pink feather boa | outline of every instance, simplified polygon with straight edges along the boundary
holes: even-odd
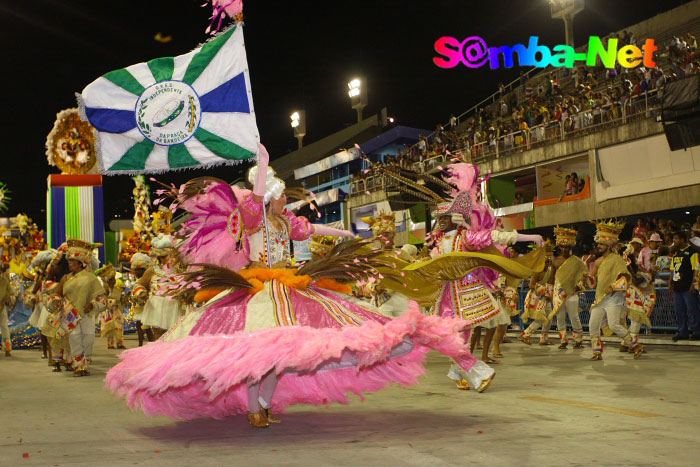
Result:
[[[467,371],[477,360],[469,353],[461,332],[467,323],[460,319],[424,315],[412,309],[402,316],[385,324],[369,321],[358,327],[352,326],[318,329],[296,326],[278,327],[251,333],[242,332],[232,335],[191,336],[171,342],[158,341],[120,354],[122,361],[108,372],[106,386],[119,396],[124,396],[130,408],[141,409],[146,415],[165,415],[174,419],[189,419],[208,417],[220,419],[236,413],[247,413],[247,380],[257,381],[271,370],[281,375],[272,403],[272,412],[281,413],[289,406],[297,403],[311,404],[348,403],[348,393],[361,394],[378,391],[393,382],[405,385],[415,384],[424,372],[423,362],[426,353],[432,349],[455,358]],[[313,371],[325,363],[339,359],[349,351],[357,358],[357,366],[337,370]],[[402,356],[388,359],[392,349],[403,342],[404,338],[411,338],[414,348]]]

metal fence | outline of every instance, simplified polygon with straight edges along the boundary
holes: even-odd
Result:
[[[666,287],[656,287],[656,303],[650,319],[652,325],[651,329],[646,326],[642,326],[642,333],[649,334],[653,331],[677,331],[677,323],[674,311],[672,292]],[[579,315],[584,329],[588,330],[588,324],[590,316],[589,310],[595,299],[595,290],[587,290],[579,296],[579,306],[582,311]],[[518,309],[524,309],[524,304],[525,298],[529,289],[526,287],[519,288],[519,296]],[[525,328],[526,323],[519,316],[512,318],[514,322],[519,323],[521,330]],[[569,326],[572,324],[566,319]]]
[[[593,133],[625,124],[631,121],[652,118],[660,115],[661,101],[657,90],[652,90],[633,97],[615,108],[603,109],[598,119],[592,115],[591,110],[585,110],[571,116],[577,121],[575,130],[566,131],[562,122],[551,122],[500,136],[490,143],[485,141],[468,148],[464,147],[455,150],[452,155],[437,155],[420,162],[411,163],[410,168],[418,173],[430,173],[457,159],[476,164],[490,161],[517,152],[522,152],[569,138]],[[353,195],[387,188],[380,176],[351,181],[349,194]]]
[[[617,126],[623,125],[632,121],[655,117],[660,114],[661,101],[658,90],[654,89],[632,97],[623,103],[616,104],[598,109],[599,114],[594,114],[592,109],[586,109],[571,115],[576,125],[574,130],[565,130],[564,122],[558,121],[541,124],[528,129],[516,131],[499,137],[491,142],[485,141],[472,145],[467,151],[465,147],[454,152],[471,163],[483,163],[516,152],[521,152],[569,138],[593,133]]]

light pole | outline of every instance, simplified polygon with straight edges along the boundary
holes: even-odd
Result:
[[[357,111],[358,123],[362,122],[362,110],[367,104],[367,89],[362,89],[364,80],[359,78],[355,78],[348,83],[348,89],[349,87],[348,95],[350,98],[352,107]]]
[[[551,16],[555,19],[562,19],[565,24],[565,35],[566,45],[574,47],[573,28],[573,22],[575,15],[583,10],[585,0],[549,0],[551,9]]]
[[[302,140],[306,133],[305,111],[295,111],[290,115],[291,125],[292,129],[293,127],[294,135],[298,141],[298,149],[300,149],[304,146]]]

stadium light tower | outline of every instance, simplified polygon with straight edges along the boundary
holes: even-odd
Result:
[[[551,11],[551,15],[553,19],[562,19],[565,24],[565,40],[567,45],[574,47],[573,22],[575,15],[583,10],[585,0],[549,0]]]
[[[298,141],[298,149],[300,149],[304,146],[302,140],[306,133],[305,111],[295,111],[290,115],[291,125],[292,129],[293,127],[294,135]]]
[[[363,90],[364,79],[358,78],[353,78],[348,84],[348,95],[350,98],[352,107],[357,111],[358,123],[362,122],[362,110],[367,104],[367,92],[366,85]]]

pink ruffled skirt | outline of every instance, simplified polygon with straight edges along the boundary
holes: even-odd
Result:
[[[415,384],[424,372],[425,354],[432,349],[454,358],[466,372],[478,361],[468,351],[462,331],[466,324],[462,319],[423,315],[414,307],[398,318],[389,319],[370,306],[344,295],[312,287],[302,290],[292,289],[274,280],[265,284],[265,289],[252,296],[243,291],[231,293],[210,304],[194,321],[183,318],[170,335],[187,335],[183,338],[161,340],[122,353],[120,363],[110,370],[106,378],[107,387],[118,395],[125,397],[129,406],[150,415],[165,415],[175,419],[192,419],[202,417],[221,418],[248,411],[247,383],[258,381],[271,370],[280,376],[270,407],[275,414],[294,404],[326,405],[333,402],[348,403],[348,395],[376,392],[392,383],[407,385]],[[185,333],[177,326],[191,326]]]

